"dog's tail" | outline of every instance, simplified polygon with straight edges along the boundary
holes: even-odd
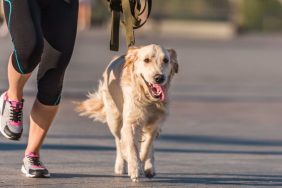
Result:
[[[75,102],[76,107],[76,111],[80,113],[80,116],[86,116],[90,118],[92,118],[97,121],[100,121],[104,123],[106,122],[106,113],[104,108],[104,104],[102,94],[102,83],[100,82],[99,86],[98,91],[97,91],[93,93],[89,93],[86,100],[81,102]]]

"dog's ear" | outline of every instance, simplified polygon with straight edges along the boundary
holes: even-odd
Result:
[[[168,49],[168,50],[170,57],[171,62],[173,67],[174,72],[177,73],[178,73],[179,69],[178,71],[179,67],[178,62],[177,55],[176,51],[173,49]]]
[[[124,67],[126,67],[131,64],[137,60],[137,50],[140,48],[138,47],[132,46],[131,48],[130,46],[125,57],[125,62]]]

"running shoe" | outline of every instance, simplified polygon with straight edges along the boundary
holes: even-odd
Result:
[[[22,134],[23,130],[23,125],[22,121],[23,117],[23,112],[22,114],[24,100],[18,101],[9,100],[8,98],[7,91],[0,96],[0,132],[7,138],[11,140],[19,140]]]
[[[50,177],[50,174],[46,168],[40,160],[39,156],[36,154],[32,152],[30,153],[24,157],[23,162],[23,164],[21,170],[23,174],[25,174],[26,177],[35,178],[46,178]]]

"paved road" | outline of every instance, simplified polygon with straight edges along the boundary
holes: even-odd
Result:
[[[141,35],[137,40],[139,44],[156,43],[175,48],[179,54],[180,66],[180,73],[173,82],[172,95],[171,114],[164,126],[162,136],[156,143],[157,177],[151,180],[144,179],[138,184],[131,183],[127,176],[115,177],[113,173],[113,168],[115,155],[114,142],[106,126],[77,116],[73,109],[72,100],[82,100],[85,94],[96,87],[97,81],[108,62],[115,53],[108,52],[108,34],[98,31],[79,34],[76,47],[72,61],[67,73],[64,94],[64,99],[57,117],[42,150],[43,159],[52,174],[52,179],[27,179],[20,174],[20,168],[23,150],[27,140],[27,125],[23,139],[19,142],[10,142],[0,136],[0,187],[149,187],[263,187],[282,186],[282,89],[281,85],[282,77],[281,55],[282,39],[278,36],[265,37],[255,36],[248,36],[229,41],[207,40],[195,40],[173,36],[151,36]],[[8,38],[0,40],[0,90],[6,88],[5,65],[11,46]],[[25,91],[26,97],[25,122],[28,123],[28,114],[36,89],[35,76],[28,84]]]

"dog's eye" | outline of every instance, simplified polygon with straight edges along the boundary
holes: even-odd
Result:
[[[164,58],[163,61],[166,65],[169,61],[168,58]]]
[[[144,61],[146,63],[150,63],[152,61],[148,58],[145,58]]]

